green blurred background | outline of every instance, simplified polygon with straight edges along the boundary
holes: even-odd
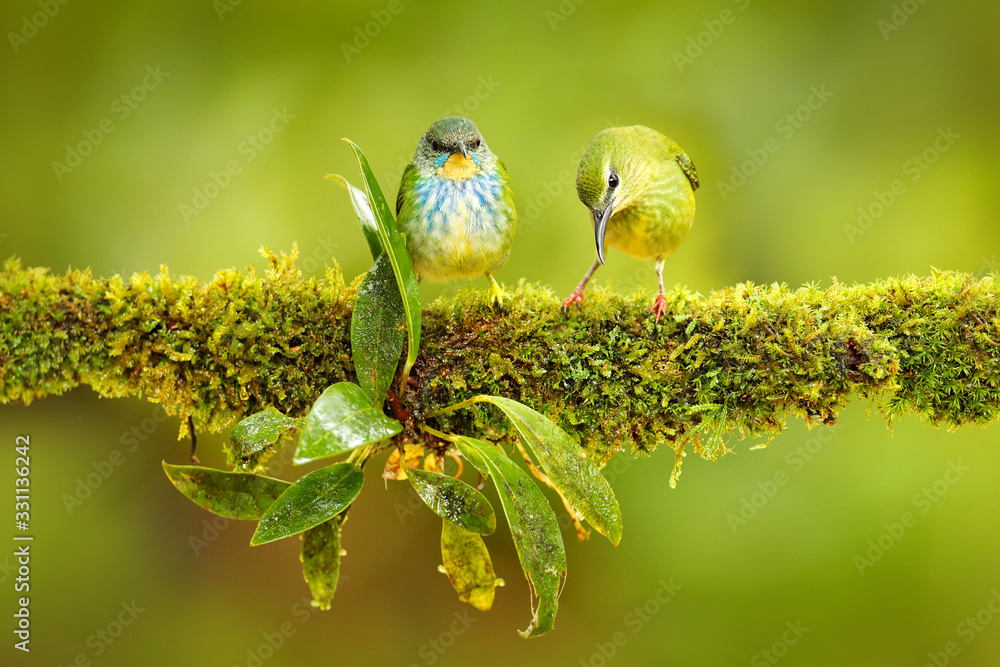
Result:
[[[370,259],[345,195],[325,174],[357,175],[344,136],[359,142],[390,195],[424,128],[444,114],[473,118],[511,173],[522,222],[511,258],[497,278],[511,285],[523,277],[567,296],[593,258],[593,234],[572,186],[577,159],[592,135],[609,124],[647,124],[677,139],[696,162],[702,182],[695,227],[667,266],[665,279],[705,292],[741,281],[830,284],[945,269],[982,273],[997,269],[1000,209],[995,162],[1000,146],[1000,11],[994,2],[634,2],[509,2],[488,7],[465,2],[235,3],[212,2],[92,3],[17,0],[3,4],[0,255],[59,270],[90,265],[97,275],[169,269],[208,280],[217,269],[261,264],[258,246],[287,251],[297,242],[302,269],[315,276],[335,257],[349,279],[364,271]],[[618,549],[597,538],[581,545],[565,530],[570,572],[553,633],[527,642],[515,635],[529,620],[528,592],[504,527],[488,543],[505,586],[488,614],[461,604],[439,572],[438,524],[428,511],[404,512],[411,495],[403,484],[382,485],[374,470],[344,532],[343,579],[331,612],[307,613],[294,539],[250,550],[251,524],[210,528],[211,516],[176,493],[161,471],[160,460],[184,462],[187,444],[176,440],[178,424],[139,399],[106,400],[80,389],[29,406],[0,405],[0,488],[11,488],[15,434],[31,434],[34,547],[32,578],[33,649],[29,657],[13,650],[7,610],[1,663],[133,665],[740,665],[992,665],[1000,651],[1000,574],[999,458],[996,426],[946,432],[907,416],[892,431],[862,402],[851,403],[838,426],[809,431],[797,421],[763,451],[734,440],[735,453],[714,464],[689,456],[676,491],[666,486],[673,456],[615,460],[610,471],[627,523]],[[596,279],[626,293],[654,285],[651,267],[613,250]],[[64,498],[118,450],[121,464],[70,512]],[[3,610],[13,609],[12,547],[0,549]],[[99,637],[133,601],[142,611],[109,645]],[[204,463],[221,466],[220,438],[205,437],[199,448]],[[881,538],[885,553],[860,575],[857,562]],[[898,538],[883,534],[906,511],[916,519]],[[744,502],[760,505],[745,525],[732,523]],[[680,589],[663,605],[655,598],[671,580]],[[422,286],[427,299],[464,286]],[[768,485],[783,470],[784,486]]]

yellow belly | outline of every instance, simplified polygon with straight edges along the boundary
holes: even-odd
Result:
[[[605,239],[606,244],[639,259],[662,259],[672,254],[685,239],[692,225],[694,214],[693,198],[690,207],[683,207],[675,215],[661,216],[647,216],[634,209],[627,209],[615,214],[608,223]]]
[[[642,195],[624,198],[621,209],[617,208],[608,223],[605,238],[605,244],[640,259],[663,259],[672,254],[684,240],[691,228],[695,212],[694,191],[689,180],[675,161],[670,160],[661,171],[650,171],[647,178],[635,184]]]

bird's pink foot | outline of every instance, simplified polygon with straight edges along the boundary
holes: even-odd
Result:
[[[658,322],[661,317],[667,312],[667,303],[664,292],[660,292],[655,299],[651,308],[650,309],[655,315],[655,322]]]
[[[570,296],[563,300],[562,305],[563,312],[568,312],[568,308],[574,303],[582,308],[583,296],[583,290],[579,287],[577,287]]]

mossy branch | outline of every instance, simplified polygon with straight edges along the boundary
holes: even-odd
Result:
[[[522,282],[508,299],[503,314],[491,308],[487,292],[471,290],[431,303],[423,315],[425,338],[404,403],[416,421],[450,432],[502,435],[510,430],[498,412],[482,406],[430,418],[428,413],[480,393],[511,397],[549,415],[602,461],[624,446],[646,453],[665,441],[680,455],[687,443],[707,459],[724,454],[730,436],[768,437],[778,433],[789,415],[831,424],[852,393],[872,400],[886,419],[913,412],[934,424],[956,425],[992,422],[1000,409],[1000,279],[994,275],[976,279],[968,274],[937,272],[927,278],[893,278],[869,284],[800,287],[739,285],[703,296],[677,287],[668,294],[669,311],[658,325],[648,315],[648,296],[623,297],[597,287],[589,294],[585,310],[564,315],[550,290]],[[338,268],[329,268],[324,279],[303,278],[294,265],[295,255],[277,257],[266,251],[267,272],[223,270],[208,284],[166,273],[94,279],[89,270],[71,270],[62,276],[9,259],[0,275],[0,402],[29,401],[86,384],[103,396],[141,396],[211,432],[229,428],[241,417],[271,405],[293,416],[303,415],[326,385],[353,378],[349,325],[357,284],[346,286]]]

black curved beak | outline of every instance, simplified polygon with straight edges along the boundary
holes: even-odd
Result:
[[[604,253],[606,228],[614,207],[611,201],[603,211],[595,208],[592,212],[594,223],[595,238],[598,256],[601,264],[605,264]]]
[[[461,141],[457,142],[457,146],[460,151],[465,159],[469,159],[469,153],[467,148],[464,142]]]

